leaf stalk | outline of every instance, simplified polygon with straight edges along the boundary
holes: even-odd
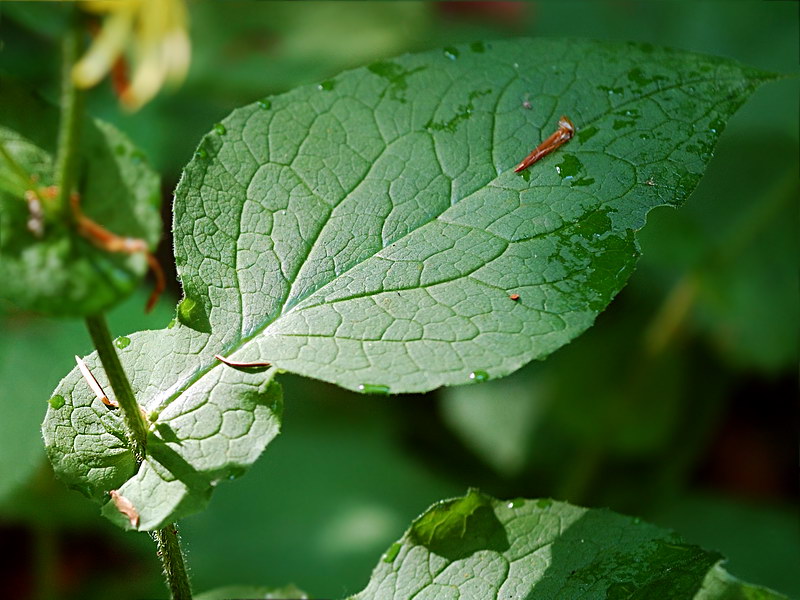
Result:
[[[86,317],[86,325],[99,356],[122,413],[128,432],[129,442],[138,464],[144,460],[146,452],[147,427],[140,408],[135,398],[129,381],[120,361],[110,335],[104,314],[98,314]]]
[[[69,222],[72,218],[69,200],[77,178],[77,168],[80,156],[79,149],[83,107],[83,93],[75,86],[72,76],[72,69],[82,49],[82,32],[79,26],[77,11],[73,12],[71,25],[62,42],[62,63],[59,128],[55,168],[55,184],[58,188],[56,207],[59,219],[63,222]]]
[[[172,600],[192,600],[190,585],[182,551],[180,545],[176,524],[170,524],[165,527],[155,531],[151,534],[158,547],[158,555],[161,560],[164,574],[172,596]]]

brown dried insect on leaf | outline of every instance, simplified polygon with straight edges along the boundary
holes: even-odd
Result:
[[[524,159],[515,167],[514,171],[519,172],[527,168],[548,154],[554,151],[572,138],[575,132],[575,126],[567,116],[562,116],[559,120],[557,130],[539,145]]]

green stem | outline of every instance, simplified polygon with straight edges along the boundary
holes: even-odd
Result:
[[[81,50],[81,31],[76,17],[63,43],[61,110],[55,173],[55,182],[58,187],[57,209],[62,220],[69,221],[72,217],[70,206],[70,197],[76,183],[79,158],[80,131],[83,113],[83,96],[73,83],[72,70]],[[123,416],[132,450],[138,463],[143,462],[146,456],[147,424],[133,393],[130,383],[117,355],[104,315],[99,314],[86,317],[86,324]],[[151,533],[157,546],[163,569],[173,600],[192,600],[191,591],[175,523]]]
[[[147,426],[141,410],[135,398],[129,381],[119,360],[104,316],[100,314],[87,317],[86,324],[118,403],[127,427],[129,440],[138,464],[144,460],[146,452]],[[191,592],[187,573],[177,534],[176,524],[169,524],[165,527],[155,531],[151,534],[158,547],[158,555],[161,560],[164,574],[171,592],[173,600],[191,600]]]
[[[129,381],[122,367],[112,341],[104,315],[100,314],[86,317],[86,324],[118,403],[127,427],[130,444],[138,463],[143,462],[145,455],[147,432],[147,427],[139,406],[136,401]]]
[[[158,554],[161,560],[164,574],[171,592],[172,600],[191,600],[192,596],[188,577],[178,536],[176,524],[170,524],[163,528],[152,532],[152,536],[158,546]]]
[[[81,51],[82,33],[79,27],[77,15],[73,15],[73,23],[62,42],[62,83],[60,103],[60,115],[57,150],[55,166],[55,183],[58,187],[57,210],[62,221],[67,221],[71,219],[69,199],[75,185],[77,167],[80,156],[79,149],[81,124],[83,113],[83,95],[73,83],[72,69]]]

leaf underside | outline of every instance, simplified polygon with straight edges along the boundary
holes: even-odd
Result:
[[[236,110],[204,138],[177,188],[174,209],[175,257],[185,296],[172,329],[135,333],[121,356],[141,406],[155,412],[152,434],[196,471],[219,473],[228,459],[201,453],[185,458],[185,438],[215,443],[214,423],[238,407],[247,388],[266,377],[220,365],[215,353],[238,362],[269,361],[274,367],[367,392],[416,392],[507,375],[533,359],[541,359],[585,330],[625,283],[637,258],[635,235],[653,206],[681,203],[695,186],[726,120],[756,86],[771,76],[727,60],[641,45],[565,40],[519,39],[405,56],[345,73],[318,86],[307,86]],[[118,486],[147,503],[164,489],[158,515],[145,518],[151,504],[140,506],[141,528],[154,527],[197,509],[209,495],[208,477],[188,481],[178,496],[169,491],[170,468],[151,456],[138,476],[122,438],[118,416],[106,414],[73,370],[56,392],[67,399],[67,409],[50,409],[43,428],[50,455],[60,476],[102,502]],[[562,113],[578,127],[575,138],[519,175],[512,168],[554,129]],[[164,419],[183,419],[173,434],[158,432]],[[91,469],[74,456],[80,449],[100,465]],[[71,415],[80,406],[81,420]]]
[[[144,256],[108,252],[98,248],[63,223],[47,218],[41,240],[28,230],[27,223],[31,215],[25,197],[26,190],[48,187],[55,183],[53,174],[58,112],[52,105],[6,81],[0,81],[0,144],[15,162],[13,166],[0,154],[0,297],[21,308],[57,316],[83,316],[104,311],[129,296],[148,269]],[[83,213],[117,235],[143,239],[153,249],[161,234],[160,205],[161,197],[159,177],[146,163],[142,154],[122,133],[107,123],[86,119],[81,130],[81,153],[78,170],[77,184]]]
[[[365,589],[349,600],[513,600],[527,598],[568,600],[617,599],[701,600],[746,599],[781,600],[784,596],[765,589],[745,584],[723,571],[718,554],[685,543],[669,532],[635,519],[604,510],[589,510],[550,500],[524,500],[500,501],[471,490],[465,497],[438,503],[417,519],[403,537],[386,551]]]

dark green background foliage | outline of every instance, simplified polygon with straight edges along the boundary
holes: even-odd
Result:
[[[800,583],[794,573],[800,554],[796,521],[786,507],[796,500],[791,398],[797,353],[797,78],[766,85],[732,119],[696,192],[679,212],[665,207],[651,213],[639,239],[643,256],[627,286],[587,333],[549,358],[502,380],[422,397],[381,398],[358,396],[323,383],[282,376],[286,403],[283,432],[242,480],[220,487],[206,511],[183,521],[196,590],[235,583],[282,585],[295,582],[316,597],[339,597],[362,590],[378,557],[428,504],[476,485],[497,497],[553,497],[591,506],[607,506],[676,529],[685,539],[730,557],[727,570],[744,579],[800,596]],[[88,95],[91,114],[111,121],[143,149],[164,180],[165,204],[201,136],[237,106],[406,52],[514,36],[575,36],[648,42],[730,57],[763,70],[790,73],[797,70],[797,6],[790,2],[695,3],[296,3],[205,2],[191,4],[193,63],[187,83],[131,116],[121,113],[109,88],[104,86]],[[51,391],[72,365],[72,354],[87,354],[91,347],[80,322],[45,320],[5,306],[0,339],[0,544],[17,549],[3,571],[4,579],[20,597],[34,597],[34,580],[49,581],[60,598],[155,597],[163,593],[149,542],[143,535],[124,535],[97,516],[95,507],[51,478],[38,430]],[[56,36],[61,28],[56,4],[0,4],[0,71],[54,98],[57,86]],[[145,300],[136,297],[119,307],[111,324],[115,335],[167,325],[179,290],[174,289],[147,321],[135,316]],[[171,244],[163,243],[162,263],[170,264]]]

